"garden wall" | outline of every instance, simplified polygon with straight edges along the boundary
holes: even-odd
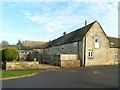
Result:
[[[38,69],[39,67],[39,62],[35,61],[12,61],[10,62],[6,62],[6,70],[17,70],[30,69]]]
[[[60,62],[61,65],[59,66],[64,67],[80,67],[81,63],[80,62],[80,56],[76,54],[60,54],[60,60],[61,64]]]
[[[47,55],[42,55],[42,57],[40,61],[42,63],[47,63],[53,65],[55,65],[63,67],[79,67],[80,65],[80,59],[79,55],[75,54],[63,54],[57,55],[49,54],[45,54]]]

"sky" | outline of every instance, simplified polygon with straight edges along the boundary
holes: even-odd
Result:
[[[20,38],[21,41],[27,40],[38,41],[47,41],[55,39],[63,35],[63,32],[65,32],[69,33],[75,30],[84,26],[84,23],[86,19],[88,24],[93,22],[96,20],[100,23],[105,32],[108,36],[118,37],[118,2],[113,1],[109,2],[110,1],[102,2],[98,1],[88,2],[85,0],[84,1],[82,0],[81,1],[75,0],[72,2],[66,1],[56,2],[51,0],[48,2],[47,0],[43,1],[29,2],[31,1],[26,2],[22,2],[12,1],[6,2],[5,0],[2,2],[0,2],[0,21],[0,42],[3,40],[5,40],[9,42],[11,44],[16,44]]]

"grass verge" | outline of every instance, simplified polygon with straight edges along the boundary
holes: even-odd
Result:
[[[5,78],[15,77],[28,75],[33,74],[37,74],[42,73],[38,70],[22,70],[20,71],[8,71],[0,72],[0,77]]]

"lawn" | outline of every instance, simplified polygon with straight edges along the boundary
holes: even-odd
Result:
[[[5,78],[14,77],[27,75],[34,74],[42,73],[38,70],[21,70],[19,71],[6,71],[0,72],[0,77]]]

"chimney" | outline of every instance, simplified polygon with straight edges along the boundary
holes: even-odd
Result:
[[[67,32],[63,32],[63,36],[67,35]]]
[[[85,27],[87,24],[87,20],[85,20]]]

